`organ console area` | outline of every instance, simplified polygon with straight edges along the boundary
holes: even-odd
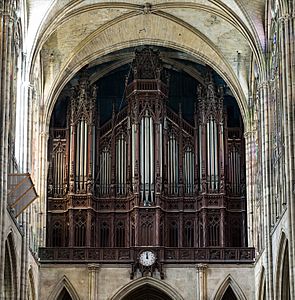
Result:
[[[184,116],[183,111],[187,109],[180,100],[178,107],[171,104],[170,90],[172,89],[171,71],[162,60],[160,51],[149,48],[134,51],[135,55],[124,83],[125,91],[120,105],[116,107],[110,102],[101,104],[97,82],[91,84],[89,76],[85,71],[80,72],[79,80],[72,87],[63,103],[64,113],[53,112],[64,122],[51,121],[48,149],[47,236],[47,247],[129,248],[145,246],[194,249],[213,247],[246,247],[245,153],[242,123],[237,126],[231,121],[232,115],[225,98],[225,88],[214,81],[214,72],[207,66],[202,82],[195,81],[195,96],[190,104],[192,108],[190,121]],[[106,118],[106,109],[110,112]],[[114,80],[113,85],[119,84]]]

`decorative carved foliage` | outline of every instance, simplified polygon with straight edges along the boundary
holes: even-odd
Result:
[[[160,79],[161,72],[163,67],[162,68],[162,63],[159,56],[159,51],[155,51],[150,48],[145,48],[141,51],[136,50],[135,53],[135,58],[132,64],[133,70],[134,79]]]
[[[95,85],[91,86],[86,73],[83,73],[79,81],[78,85],[72,88],[71,96],[70,101],[70,120],[71,124],[75,124],[83,119],[89,125],[94,125],[96,113],[96,94],[97,94]]]
[[[216,86],[213,80],[213,76],[211,71],[208,71],[207,76],[205,83],[206,84],[205,88],[198,84],[197,91],[197,97],[199,116],[199,120],[200,124],[207,123],[210,118],[211,117],[219,123],[223,122],[223,88],[221,87],[216,88]]]

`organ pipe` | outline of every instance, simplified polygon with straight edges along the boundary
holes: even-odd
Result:
[[[100,194],[103,195],[108,195],[110,191],[111,177],[111,156],[109,151],[107,147],[104,147],[104,148],[100,156]]]
[[[141,197],[143,202],[145,206],[151,205],[154,201],[154,144],[153,121],[151,116],[150,118],[148,111],[145,111],[145,115],[142,118],[140,124],[140,167],[141,183],[140,187]]]
[[[127,164],[127,160],[126,162],[127,156],[127,146],[126,141],[123,135],[121,135],[117,141],[116,148],[116,176],[117,190],[117,194],[122,195],[126,194],[126,176],[127,168],[126,170]]]
[[[136,157],[135,153],[136,149],[136,126],[138,125],[132,124],[131,128],[132,136],[131,140],[132,140],[131,150],[132,152],[132,180],[133,190],[135,190],[135,183],[136,185],[135,179],[135,175],[136,161]]]
[[[168,171],[167,169],[168,177],[168,181],[169,193],[172,194],[178,194],[178,171],[179,167],[178,158],[178,144],[175,138],[174,134],[173,134],[169,137],[168,146]]]
[[[185,152],[185,164],[184,168],[185,178],[185,190],[186,194],[193,194],[194,175],[194,156],[193,152],[191,148],[187,148]]]
[[[231,193],[235,195],[237,195],[241,192],[240,188],[241,184],[241,166],[240,162],[241,160],[241,156],[236,146],[234,145],[233,144],[229,152],[228,167],[228,171],[229,175],[228,177],[229,183],[231,187]]]

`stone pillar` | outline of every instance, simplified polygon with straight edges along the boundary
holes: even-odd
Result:
[[[4,278],[5,242],[6,236],[4,235],[5,225],[5,215],[7,212],[7,176],[9,163],[8,146],[8,138],[10,130],[11,122],[9,118],[10,116],[11,104],[11,92],[15,92],[12,78],[15,71],[15,63],[16,51],[15,47],[16,43],[15,36],[16,25],[17,21],[16,8],[13,1],[9,0],[0,1],[0,71],[0,121],[0,166],[1,164],[0,173],[0,297],[2,300],[3,283]]]
[[[254,193],[255,177],[256,171],[255,152],[256,148],[255,141],[255,131],[249,131],[244,133],[245,141],[245,147],[246,169],[246,178],[247,202],[246,200],[247,208],[247,224],[248,242],[248,246],[254,247],[255,243],[253,234],[254,226],[254,210],[255,206],[254,199],[255,194]]]
[[[38,220],[40,233],[38,237],[38,245],[42,247],[46,246],[46,226],[47,228],[46,219],[46,214],[47,214],[46,210],[47,202],[46,198],[47,192],[46,193],[47,181],[47,155],[48,147],[47,147],[49,136],[47,132],[44,131],[39,133],[39,147],[41,155],[38,173],[39,178],[38,183],[38,191],[40,196],[39,203],[40,207],[39,208],[39,213]]]
[[[268,299],[274,299],[273,278],[273,260],[272,247],[271,232],[272,228],[271,223],[271,197],[270,190],[271,186],[270,177],[271,152],[270,145],[270,133],[269,131],[270,127],[269,122],[270,116],[269,112],[270,108],[269,101],[269,83],[266,81],[261,81],[259,87],[259,97],[261,105],[260,112],[260,126],[262,147],[262,194],[264,210],[264,229],[265,233],[264,237],[265,241],[265,250],[266,260],[265,264],[266,268],[266,279],[268,294]]]
[[[198,264],[195,266],[197,274],[196,290],[196,300],[207,300],[207,273],[208,265],[204,264]]]
[[[295,61],[294,57],[295,53],[295,40],[294,36],[295,32],[295,14],[293,6],[293,11],[284,15],[280,18],[279,30],[281,41],[280,40],[281,64],[282,68],[281,72],[282,76],[281,83],[282,81],[282,90],[284,125],[284,134],[286,169],[285,176],[287,184],[286,185],[286,199],[288,212],[289,244],[290,282],[294,282],[295,274],[295,265],[294,261],[295,255],[295,217],[294,219],[295,211],[295,162],[294,152],[295,144],[294,132],[295,128],[295,118],[294,114],[295,106],[294,100],[295,94]],[[290,284],[291,299],[294,299],[295,295],[295,289],[293,284]]]
[[[100,265],[98,264],[89,264],[88,267],[88,290],[89,300],[98,300],[99,290],[99,284],[98,286],[99,280],[99,275]]]

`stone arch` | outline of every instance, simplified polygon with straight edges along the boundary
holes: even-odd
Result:
[[[48,81],[44,88],[44,92],[46,127],[48,127],[52,111],[58,96],[68,81],[84,66],[90,63],[97,58],[108,54],[112,52],[136,46],[145,45],[156,45],[178,50],[191,55],[196,58],[212,67],[226,82],[237,100],[246,129],[249,127],[249,114],[246,93],[246,87],[237,77],[232,67],[222,54],[209,39],[196,29],[192,28],[185,23],[163,16],[152,14],[145,16],[141,14],[137,14],[132,16],[121,18],[107,24],[98,29],[79,43],[72,51],[70,55],[59,66],[54,79]],[[164,31],[158,27],[159,22],[168,29]],[[140,31],[144,27],[148,28],[146,32]],[[112,34],[117,31],[121,33],[117,35]],[[121,28],[131,28],[127,31]],[[47,128],[44,128],[44,132],[47,132]],[[175,35],[176,31],[180,35]],[[182,36],[181,41],[178,36]]]
[[[72,300],[80,300],[80,298],[78,294],[72,284],[69,280],[66,275],[64,275],[55,286],[48,299],[49,300],[57,300],[61,293],[63,293],[64,289],[66,289]]]
[[[133,281],[126,285],[118,291],[116,292],[114,296],[109,299],[112,300],[119,300],[123,299],[129,294],[146,285],[148,285],[156,289],[170,297],[174,300],[184,300],[184,298],[174,289],[168,284],[165,282],[158,279],[156,279],[152,277],[143,277]]]
[[[224,279],[224,280],[219,287],[216,292],[214,298],[213,296],[212,300],[221,300],[229,287],[230,287],[237,298],[239,300],[247,300],[246,296],[245,295],[238,284],[237,283],[232,277],[230,274]]]
[[[17,278],[16,274],[18,274],[17,269],[15,246],[14,240],[12,231],[10,232],[7,237],[6,241],[5,242],[5,249],[4,282],[4,298],[7,299],[18,299]]]
[[[289,257],[289,253],[288,240],[285,233],[282,231],[280,239],[280,241],[277,259],[276,270],[277,277],[276,279],[276,283],[277,299],[284,300],[289,300],[290,298],[290,290]]]
[[[75,59],[71,59],[68,63],[59,73],[49,90],[49,93],[46,98],[45,110],[44,114],[45,120],[44,126],[45,124],[44,132],[48,132],[51,115],[58,97],[67,83],[80,69],[98,57],[110,54],[111,52],[142,45],[161,46],[181,51],[192,56],[213,68],[224,80],[230,88],[238,103],[246,131],[250,125],[249,121],[250,119],[249,112],[245,95],[243,90],[239,82],[226,62],[220,57],[217,58],[217,54],[212,49],[212,56],[216,57],[215,60],[198,49],[190,48],[194,45],[186,45],[177,43],[174,41],[169,41],[159,38],[140,38],[136,39],[123,41],[108,45],[105,45],[103,49],[95,49],[96,45],[102,45],[98,42],[95,43],[95,38],[90,44],[94,47],[86,47],[87,51],[91,48],[91,53],[85,53],[84,49],[76,53]],[[191,37],[199,38],[194,33],[190,32]],[[203,40],[203,47],[211,48],[207,45],[206,45]],[[110,35],[107,32],[102,37]],[[108,30],[112,30],[111,26]],[[98,35],[97,39],[101,37]]]

